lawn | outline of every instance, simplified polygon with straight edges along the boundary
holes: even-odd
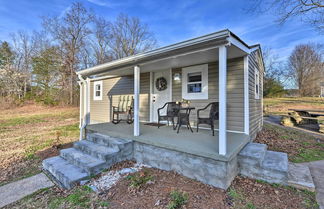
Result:
[[[264,107],[266,111],[266,114],[287,114],[288,110],[289,109],[293,108],[294,109],[319,109],[324,110],[324,98],[312,97],[303,97],[299,98],[298,97],[294,98],[264,98]]]
[[[304,132],[296,130],[289,128],[281,127],[278,125],[273,125],[265,123],[261,132],[259,132],[255,141],[259,143],[267,144],[269,150],[284,152],[288,153],[289,161],[297,163],[303,162],[307,162],[319,160],[324,160],[324,141]]]
[[[37,105],[26,105],[26,106],[0,111],[0,181],[0,185],[41,172],[41,161],[46,158],[52,156],[57,155],[60,148],[67,147],[74,141],[78,139],[79,132],[78,127],[78,107],[48,107]]]
[[[159,209],[194,208],[236,208],[240,209],[269,208],[292,208],[290,209],[318,208],[315,198],[315,193],[296,189],[289,187],[257,181],[241,177],[236,177],[230,188],[226,191],[216,188],[182,176],[173,172],[169,172],[151,168],[144,168],[146,170],[125,176],[110,189],[99,194],[95,193],[87,186],[78,186],[68,192],[55,187],[48,189],[42,190],[4,208],[12,208],[115,208],[122,209],[141,208],[146,209],[155,208]],[[130,166],[130,162],[125,162],[118,165],[119,169]]]
[[[98,194],[94,192],[86,186],[78,186],[69,191],[54,187],[39,191],[5,207],[6,208],[216,208],[317,208],[314,193],[249,179],[238,176],[227,191],[221,190],[174,173],[151,168],[148,168],[144,175],[139,172],[122,179],[108,191]],[[0,172],[1,184],[3,184],[41,172],[41,160],[58,154],[59,149],[69,147],[78,137],[78,108],[68,107],[46,107],[35,105],[31,105],[0,112],[0,141]],[[313,143],[313,139],[302,140],[303,135],[281,132],[275,132],[281,137],[275,136],[281,140],[293,138],[301,141],[301,147],[313,146],[324,148]],[[301,153],[288,153],[290,158],[297,156],[296,161],[305,161]],[[128,166],[134,162],[123,162],[110,169],[120,169]],[[277,131],[276,128],[265,125],[265,129],[272,131]],[[314,155],[305,159],[315,159]],[[272,149],[280,148],[268,146]],[[270,132],[262,132],[266,134]]]

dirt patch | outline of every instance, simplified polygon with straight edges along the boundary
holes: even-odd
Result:
[[[145,174],[145,178],[150,177],[148,181],[137,181],[136,187],[132,184],[131,178],[125,177],[109,190],[100,194],[92,192],[84,186],[78,186],[71,190],[63,190],[56,187],[47,190],[41,191],[29,197],[7,206],[6,208],[92,208],[135,209],[167,208],[171,200],[170,193],[176,191],[180,194],[186,194],[188,198],[180,208],[192,208],[205,209],[214,208],[221,209],[226,208],[230,209],[235,208],[276,208],[281,209],[317,208],[314,193],[309,193],[287,187],[270,184],[241,177],[236,177],[231,186],[227,191],[222,190],[185,177],[173,172],[169,172],[151,168],[144,168],[146,169],[130,175],[141,177]],[[120,169],[133,166],[134,162],[129,161],[120,163],[111,169]]]
[[[126,178],[117,183],[114,187],[111,188],[107,194],[103,195],[104,198],[109,200],[112,208],[129,208],[127,209],[136,208],[166,208],[166,207],[170,200],[170,192],[174,190],[180,190],[189,194],[189,200],[185,208],[226,208],[226,198],[225,191],[213,187],[182,176],[176,173],[159,170],[151,168],[147,170],[152,177],[152,182],[143,186],[138,190],[131,189],[129,185],[130,183]]]
[[[36,155],[38,157],[42,160],[59,155],[60,150],[63,149],[69,148],[73,146],[73,142],[71,142],[66,144],[60,145],[62,144],[58,145],[55,145],[51,147],[44,150],[40,151],[37,152]]]
[[[232,184],[231,188],[228,190],[227,194],[233,202],[232,207],[237,208],[270,208],[268,209],[277,208],[289,208],[293,209],[314,208],[318,207],[313,193],[304,192],[290,187],[285,187],[277,185],[272,185],[262,182],[253,180],[246,178],[241,177],[237,177]]]

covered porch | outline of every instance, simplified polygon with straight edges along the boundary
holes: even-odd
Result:
[[[182,127],[179,133],[177,135],[176,131],[172,130],[172,126],[163,126],[159,128],[141,123],[140,126],[141,134],[137,136],[134,136],[134,124],[130,125],[124,122],[118,123],[120,124],[106,123],[92,124],[87,126],[87,131],[99,133],[117,138],[128,139],[147,144],[177,151],[183,152],[194,155],[209,158],[220,161],[229,161],[248,143],[249,139],[248,135],[240,133],[227,132],[227,148],[228,152],[224,155],[219,154],[219,135],[217,130],[214,137],[212,135],[210,130],[202,129],[197,133],[195,128],[193,133],[185,127]]]
[[[225,161],[230,159],[238,153],[250,138],[249,123],[249,83],[248,68],[250,48],[233,34],[225,30],[219,32],[147,52],[87,69],[79,74],[80,81],[85,78],[81,76],[89,76],[84,80],[83,105],[83,110],[80,115],[81,127],[91,131],[96,131],[111,136],[130,139],[141,142],[192,154]],[[156,100],[155,83],[158,73],[162,71],[167,74],[162,74],[168,86],[163,92],[165,93],[163,103],[184,99],[191,100],[196,111],[212,102],[219,102],[218,109],[219,118],[216,129],[215,136],[211,135],[210,131],[202,129],[197,133],[192,133],[187,130],[183,130],[178,134],[169,127],[160,128],[144,125],[143,122],[157,122],[154,118]],[[134,98],[133,109],[134,123],[130,125],[121,123],[116,125],[110,123],[90,124],[93,112],[107,108],[109,113],[113,102],[106,106],[100,106],[100,100],[90,105],[92,87],[91,82],[99,82],[104,79],[127,77],[132,79],[119,80],[112,84],[106,84],[113,87],[109,88],[118,91],[117,95],[130,95]],[[188,85],[182,85],[189,74],[189,67],[207,65],[207,71],[200,71],[201,97],[193,99],[185,95],[198,93],[187,91]],[[107,96],[107,92],[101,92],[101,96]],[[180,74],[180,80],[176,81],[176,76]],[[98,90],[105,91],[105,85]],[[229,60],[235,60],[234,64]],[[197,118],[193,114],[194,121]],[[98,111],[97,115],[103,113]],[[111,117],[106,120],[111,121]],[[145,99],[145,105],[142,104]]]

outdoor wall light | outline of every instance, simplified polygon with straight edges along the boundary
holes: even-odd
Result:
[[[173,78],[175,82],[176,81],[180,81],[181,80],[181,76],[180,73],[175,73]]]

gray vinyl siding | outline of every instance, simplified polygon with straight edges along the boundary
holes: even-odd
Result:
[[[128,95],[133,96],[134,88],[134,82],[133,75],[128,75],[130,76],[125,76],[113,78],[106,79],[102,80],[103,82],[103,95],[102,100],[93,100],[93,81],[91,82],[90,89],[90,120],[92,123],[105,122],[110,122],[112,118],[112,106],[117,106],[121,95]],[[140,121],[149,121],[149,96],[150,92],[149,77],[149,73],[141,73],[140,94]]]
[[[244,132],[244,62],[243,57],[228,60],[227,64],[228,68],[227,75],[227,99],[228,103],[227,107],[227,126],[228,130]],[[98,101],[93,100],[93,81],[91,82],[90,91],[90,120],[92,123],[96,122],[107,122],[111,121],[112,114],[111,110],[113,106],[117,106],[120,95],[133,95],[133,86],[134,84],[133,75],[125,76],[101,80],[103,81],[103,96],[102,100]],[[262,126],[262,99],[255,100],[254,89],[254,67],[261,69],[259,65],[258,56],[256,52],[249,54],[249,94],[250,128],[250,134],[252,139],[253,139]],[[197,109],[203,108],[210,102],[218,101],[218,62],[208,63],[208,100],[191,100],[191,106],[197,108],[192,112],[191,117],[192,125],[196,125]],[[140,94],[140,121],[149,121],[150,111],[150,88],[149,73],[141,73]],[[181,82],[172,80],[172,101],[178,101],[182,99],[182,86]],[[182,68],[172,69],[172,74],[177,73],[181,73]],[[260,98],[262,98],[262,82],[260,82]],[[263,75],[263,71],[260,71],[260,80],[262,81]],[[215,124],[215,128],[218,128],[218,120]],[[209,113],[207,111],[201,115],[203,116]]]
[[[228,60],[227,65],[228,69],[227,74],[227,99],[228,103],[227,108],[227,130],[239,131],[244,132],[244,62],[243,58],[237,58],[235,59]],[[190,119],[193,125],[196,125],[197,109],[204,108],[208,103],[218,101],[218,62],[214,62],[212,63],[208,63],[208,100],[192,100],[190,105],[196,108],[192,113]],[[182,83],[178,81],[173,81],[172,98],[173,101],[178,101],[182,99]],[[177,68],[172,70],[172,73],[181,73],[183,68]],[[202,115],[207,115],[209,111],[205,111]],[[215,124],[215,128],[218,128],[218,120]]]
[[[259,51],[253,51],[249,56],[249,101],[250,123],[250,136],[252,141],[256,136],[257,132],[261,130],[262,129],[263,121],[263,116],[262,112],[263,110],[262,105],[263,105],[262,101],[263,95],[263,73],[264,73],[261,66],[261,59],[259,55]],[[255,69],[259,70],[260,88],[260,99],[255,99]]]

